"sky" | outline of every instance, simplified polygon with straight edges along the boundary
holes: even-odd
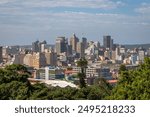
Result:
[[[114,43],[125,44],[141,44],[150,43],[150,0],[0,0],[0,45],[25,45],[30,44],[35,41],[38,40],[42,41],[45,40],[50,44],[54,44],[57,37],[60,36],[65,36],[66,38],[70,38],[74,32],[79,39],[85,36],[88,40],[99,41],[103,45],[103,35],[110,35],[114,39]]]

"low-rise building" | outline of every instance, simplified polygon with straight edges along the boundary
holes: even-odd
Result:
[[[59,67],[55,67],[47,66],[48,67],[41,68],[37,70],[36,74],[36,78],[39,79],[43,79],[47,80],[54,79],[63,79],[65,77],[64,74],[64,70],[63,69]]]

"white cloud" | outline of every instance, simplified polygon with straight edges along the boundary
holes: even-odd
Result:
[[[145,14],[148,15],[146,14],[150,15],[150,4],[148,3],[142,3],[140,7],[135,9],[135,11],[142,14]]]
[[[115,1],[111,0],[26,0],[22,1],[10,0],[1,0],[0,3],[1,4],[5,4],[10,2],[15,4],[19,4],[24,6],[27,7],[74,7],[89,8],[93,8],[108,9],[113,9],[121,6],[125,4],[124,3],[120,1],[113,2]]]
[[[10,2],[10,0],[1,0],[0,3],[0,5],[3,4]]]
[[[0,5],[6,4],[9,3],[13,3],[17,1],[15,0],[0,0]]]
[[[97,39],[104,34],[113,34],[121,38],[129,38],[130,36],[134,38],[134,36],[138,38],[145,36],[145,37],[150,34],[149,30],[150,24],[150,18],[146,15],[141,17],[141,15],[133,15],[133,16],[121,14],[113,13],[99,13],[79,12],[65,11],[57,12],[57,10],[54,12],[46,8],[58,7],[62,6],[63,7],[75,7],[88,8],[109,9],[113,9],[118,7],[124,5],[121,1],[114,2],[113,0],[21,0],[16,0],[16,2],[12,0],[0,0],[0,39],[4,38],[4,39],[8,40],[12,37],[15,41],[15,38],[22,38],[24,39],[29,38],[29,42],[31,41],[30,38],[35,39],[38,37],[49,39],[49,38],[53,37],[53,39],[57,36],[68,34],[72,34],[74,32],[78,34],[85,33],[87,37]],[[143,4],[141,7],[148,6]]]

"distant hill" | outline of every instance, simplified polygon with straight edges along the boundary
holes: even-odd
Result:
[[[130,44],[128,45],[129,44],[125,45],[124,44],[125,48],[130,49],[142,47],[145,49],[149,49],[150,48],[150,44]]]

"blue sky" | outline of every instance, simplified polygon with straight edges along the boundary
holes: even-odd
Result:
[[[0,0],[0,45],[30,44],[34,41],[38,39],[39,40],[45,40],[49,43],[55,43],[55,39],[59,36],[64,36],[70,38],[74,32],[79,38],[85,37],[89,40],[98,41],[102,44],[103,35],[111,35],[115,42],[115,43],[126,44],[131,44],[150,43],[150,0]]]

